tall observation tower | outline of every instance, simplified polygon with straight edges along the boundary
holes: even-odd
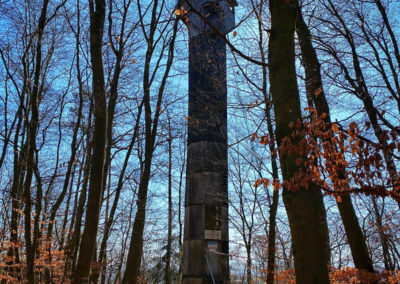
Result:
[[[187,172],[185,202],[184,257],[183,284],[224,283],[229,283],[228,212],[228,194],[227,181],[228,177],[227,160],[227,93],[226,70],[226,44],[221,35],[225,35],[234,28],[234,8],[238,4],[233,0],[182,0],[181,4],[187,12],[186,16],[188,20],[189,36],[189,103]]]

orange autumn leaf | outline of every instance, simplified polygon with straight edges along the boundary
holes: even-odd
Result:
[[[233,37],[236,37],[237,35],[237,31],[234,31],[233,33]]]
[[[349,125],[350,130],[352,130],[356,129],[357,125],[355,122],[351,122]]]
[[[311,106],[304,108],[304,110],[309,111],[311,114],[311,112],[315,112],[316,110]]]
[[[130,61],[134,64],[137,62],[135,61],[137,60],[133,59]]]
[[[262,182],[261,183],[261,179],[257,179],[259,180],[256,180],[253,186],[257,188]]]
[[[340,202],[341,204],[342,200],[341,196],[337,195],[339,196],[336,196],[336,199],[339,204]]]
[[[272,183],[274,190],[279,190],[281,188],[281,184],[280,184],[279,180],[276,179],[272,181]]]
[[[269,141],[268,136],[262,136],[261,139],[260,144],[264,145],[268,145],[267,144]]]
[[[175,15],[178,16],[182,16],[186,14],[187,14],[187,12],[183,6],[179,9],[176,9],[174,12]]]
[[[332,125],[332,129],[336,134],[339,130],[338,125],[335,123],[333,123]]]
[[[258,140],[259,137],[257,133],[254,133],[251,138],[250,140],[251,140],[252,143],[257,137]]]
[[[271,181],[267,178],[260,178],[262,179],[257,179],[254,184],[253,186],[257,188],[259,186],[262,184],[263,184],[264,188],[267,188],[269,186],[270,182]]]
[[[317,96],[321,94],[323,90],[322,89],[321,87],[319,88],[315,91],[315,95]]]

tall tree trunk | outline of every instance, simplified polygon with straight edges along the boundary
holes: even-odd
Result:
[[[106,185],[107,175],[111,166],[111,150],[113,142],[113,124],[115,112],[115,109],[118,97],[118,88],[120,75],[123,69],[122,62],[125,49],[125,26],[131,1],[125,2],[123,13],[121,26],[119,34],[119,42],[118,49],[112,44],[114,36],[112,30],[113,24],[113,17],[112,13],[113,3],[111,0],[109,3],[108,20],[108,35],[111,46],[116,58],[116,61],[113,75],[110,87],[110,96],[108,104],[107,117],[107,143],[105,155],[105,161],[103,177],[103,189]],[[138,119],[141,119],[139,114],[135,126],[135,132],[133,135],[125,160],[123,169],[120,174],[120,178],[116,190],[116,196],[113,203],[109,218],[105,222],[105,227],[103,239],[101,243],[99,254],[98,262],[102,263],[105,256],[106,250],[105,252],[107,242],[113,221],[114,216],[123,184],[123,179],[131,151],[137,135]],[[95,273],[93,276],[94,280],[96,283],[100,273]],[[143,104],[142,103],[138,112],[141,113]],[[101,265],[101,270],[104,268]]]
[[[178,279],[181,280],[183,269],[183,233],[182,202],[182,191],[183,185],[182,187],[184,176],[183,176],[185,169],[186,163],[186,140],[184,143],[184,147],[182,150],[184,154],[182,161],[182,165],[181,165],[179,178],[178,193],[178,214],[179,236],[178,235],[179,242],[179,266]],[[185,136],[186,138],[186,134],[185,132]]]
[[[25,92],[23,92],[23,95],[20,100],[20,105],[17,112],[18,120],[14,136],[13,143],[13,179],[10,196],[11,198],[11,205],[12,209],[11,213],[10,230],[10,243],[14,245],[9,248],[7,256],[11,259],[8,263],[11,271],[19,269],[12,268],[14,264],[20,263],[19,251],[16,245],[18,240],[18,228],[20,219],[20,215],[18,211],[21,209],[21,202],[22,182],[25,171],[23,170],[24,166],[24,162],[26,154],[26,149],[25,144],[22,137],[21,142],[22,148],[20,152],[18,148],[19,142],[19,138],[21,134],[21,126],[24,133],[24,130],[22,108],[25,99],[24,96]]]
[[[66,199],[65,213],[62,224],[61,234],[61,238],[59,243],[60,245],[60,249],[63,250],[66,246],[65,240],[68,235],[67,229],[68,219],[70,216],[70,208],[71,200],[73,193],[75,176],[77,169],[76,162],[74,162],[74,167],[72,171],[71,180],[68,192],[67,201]],[[72,223],[72,218],[70,218],[70,219]]]
[[[42,209],[43,186],[42,180],[39,171],[38,167],[36,166],[34,170],[35,177],[37,185],[36,197],[35,208],[34,224],[33,237],[32,247],[35,252],[35,254],[37,253],[41,235],[42,233],[40,230],[40,221]],[[38,165],[38,151],[36,151],[36,159],[35,164]]]
[[[92,69],[93,73],[92,78],[92,83],[94,102],[94,132],[92,144],[93,150],[93,155],[91,163],[88,199],[84,230],[80,246],[78,262],[76,270],[73,279],[73,283],[79,284],[85,281],[88,281],[93,257],[95,250],[97,233],[101,206],[101,199],[103,191],[103,176],[105,153],[107,121],[107,109],[103,62],[102,43],[106,5],[105,0],[89,0],[90,16],[90,49]]]
[[[271,155],[272,176],[273,180],[279,180],[277,157],[274,153],[275,151],[275,135],[273,127],[271,115],[272,105],[270,94],[268,94],[267,85],[268,76],[267,75],[267,71],[266,56],[264,48],[264,37],[262,21],[262,13],[266,2],[262,1],[259,10],[257,17],[258,18],[259,48],[261,56],[262,66],[262,92],[266,106],[265,113],[267,124],[268,133],[270,140],[268,144]],[[279,190],[273,190],[272,203],[270,206],[269,215],[268,244],[267,267],[267,284],[274,284],[276,251],[276,218],[279,199]]]
[[[4,105],[4,130],[2,134],[3,138],[3,145],[2,150],[0,156],[0,170],[1,170],[8,148],[9,143],[11,140],[12,135],[15,125],[19,119],[19,114],[21,106],[21,104],[18,108],[18,111],[16,112],[13,120],[11,124],[10,129],[8,129],[8,108],[9,96],[8,87],[5,88],[5,93],[3,101]],[[9,74],[9,70],[7,66],[7,59],[5,58],[2,50],[0,50],[0,56],[5,66],[6,71],[8,76],[13,77]],[[7,79],[6,81],[6,86],[7,84]]]
[[[117,187],[116,187],[114,200],[111,208],[109,216],[105,224],[103,238],[100,246],[99,255],[99,262],[102,263],[106,255],[106,247],[112,226],[114,222],[115,215],[119,201],[121,191],[123,187],[126,169],[127,169],[130,156],[134,145],[139,134],[140,123],[141,115],[143,107],[143,100],[139,107],[138,113],[136,119],[134,130],[134,132],[132,135],[131,141],[128,147],[127,154],[126,152],[124,163],[119,176]]]
[[[84,212],[87,196],[87,192],[89,176],[90,168],[92,157],[92,149],[91,142],[87,141],[87,145],[86,156],[84,164],[84,169],[82,185],[76,210],[75,219],[75,223],[73,232],[67,248],[67,257],[68,259],[66,267],[67,273],[69,266],[71,269],[71,278],[74,273],[80,241],[82,220],[84,216]],[[88,136],[87,140],[90,140],[90,135],[88,132]],[[89,121],[91,121],[91,115],[89,115]]]
[[[140,274],[140,269],[143,246],[143,236],[146,214],[146,207],[148,190],[148,186],[150,179],[152,161],[156,136],[158,128],[158,122],[161,110],[161,105],[166,82],[171,68],[174,56],[174,47],[178,24],[178,20],[174,19],[173,29],[173,33],[169,42],[168,57],[165,70],[160,85],[158,92],[154,118],[152,119],[151,103],[150,98],[150,89],[152,81],[150,74],[150,67],[155,45],[154,38],[159,19],[157,14],[158,6],[158,0],[155,0],[153,4],[149,35],[147,37],[147,43],[148,47],[146,52],[143,83],[143,88],[144,96],[143,96],[145,115],[145,154],[144,169],[140,179],[137,200],[137,207],[127,260],[125,272],[121,283],[136,283],[137,279]]]
[[[251,237],[249,234],[249,238],[248,243],[246,246],[246,277],[247,283],[252,283],[252,263],[251,246]]]
[[[295,263],[296,277],[296,283],[329,283],[328,269],[329,257],[329,240],[325,209],[320,188],[314,184],[309,184],[307,188],[301,187],[296,191],[291,191],[287,188],[283,188],[283,199],[288,216],[292,239]],[[270,82],[276,122],[276,136],[279,147],[283,138],[290,136],[292,131],[288,124],[302,120],[301,111],[295,68],[294,35],[296,13],[294,1],[270,0],[271,20],[271,34],[269,44],[269,66]],[[298,158],[306,159],[307,158],[296,153],[280,152],[280,158],[283,180],[288,181],[301,169],[295,164]],[[302,137],[298,135],[292,139],[292,145],[298,143]]]
[[[110,86],[109,95],[109,99],[107,109],[107,127],[106,136],[107,142],[105,156],[105,160],[103,178],[103,188],[105,188],[107,177],[108,170],[111,165],[111,154],[113,130],[113,125],[116,103],[117,105],[119,79],[123,68],[122,61],[125,49],[125,26],[129,8],[131,1],[124,5],[121,27],[119,32],[118,49],[113,45],[113,17],[112,13],[113,3],[114,2],[110,1],[108,7],[108,35],[112,50],[115,55],[116,60],[113,74]]]
[[[168,136],[169,134],[168,141],[168,219],[167,238],[166,259],[165,269],[164,274],[165,284],[171,284],[171,260],[172,238],[172,224],[173,220],[172,211],[172,141],[173,141],[171,128],[171,124],[170,117],[168,117]]]
[[[381,1],[379,0],[374,0],[375,3],[381,15],[384,22],[384,24],[388,32],[392,42],[393,47],[396,60],[397,60],[398,68],[400,68],[400,51],[399,47],[395,34],[389,21],[385,7],[383,6]]]
[[[267,284],[273,284],[274,282],[275,267],[276,247],[276,219],[277,211],[279,200],[279,190],[273,190],[272,202],[269,214],[269,220],[268,243],[267,271]],[[271,137],[271,142],[270,140],[269,146],[271,154],[271,158],[272,176],[274,180],[278,180],[279,178],[277,161],[277,157],[274,153],[275,148],[274,135],[271,116],[270,109],[266,109],[267,124],[269,137]]]
[[[30,95],[31,118],[29,122],[28,133],[28,138],[27,167],[26,176],[24,186],[24,199],[25,203],[24,214],[25,221],[24,222],[25,237],[26,257],[26,263],[27,267],[26,274],[28,282],[32,284],[34,283],[34,265],[35,251],[32,244],[31,227],[31,212],[32,206],[31,191],[31,187],[34,168],[36,165],[34,158],[34,154],[36,150],[36,138],[39,122],[39,111],[38,106],[40,87],[40,78],[42,71],[42,41],[46,20],[47,9],[49,0],[44,0],[38,24],[38,36],[36,50],[35,67],[35,71],[32,91]]]
[[[311,40],[311,35],[309,29],[304,20],[300,6],[298,8],[296,27],[296,32],[298,36],[300,45],[303,63],[305,70],[305,76],[307,97],[310,98],[319,115],[326,113],[325,121],[327,125],[331,125],[331,119],[329,106],[324,94],[319,61]],[[354,263],[356,268],[366,270],[370,272],[374,272],[372,261],[360,226],[349,194],[342,194],[342,202],[337,202],[337,204],[343,223],[346,234],[350,247]],[[344,173],[338,174],[344,177]]]

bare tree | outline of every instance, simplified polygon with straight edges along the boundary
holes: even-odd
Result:
[[[94,101],[94,131],[92,143],[93,151],[93,156],[91,161],[89,191],[84,230],[81,241],[77,266],[73,279],[73,283],[80,283],[83,281],[88,281],[90,272],[91,265],[95,249],[97,232],[98,228],[101,200],[103,192],[103,176],[105,152],[106,140],[105,130],[107,129],[107,108],[104,77],[102,44],[105,16],[106,5],[105,0],[97,0],[94,2],[89,0],[90,18],[90,44],[91,59],[93,74],[92,84]]]
[[[161,1],[155,0],[151,8],[151,13],[150,26],[148,30],[144,22],[144,16],[140,2],[138,4],[140,23],[147,45],[143,79],[143,95],[145,122],[145,154],[144,167],[139,186],[137,205],[137,211],[135,217],[129,251],[124,275],[122,283],[136,283],[139,274],[142,255],[143,241],[143,235],[146,213],[146,206],[148,191],[148,186],[150,178],[152,161],[160,114],[164,91],[174,57],[174,46],[178,25],[178,19],[170,19],[173,23],[172,33],[166,42],[161,42],[162,46],[162,52],[167,49],[168,55],[166,66],[158,89],[156,107],[154,113],[154,117],[152,117],[151,100],[151,89],[153,81],[153,77],[158,70],[157,67],[151,74],[151,61],[153,57],[155,49],[165,35],[162,33],[157,35],[157,30],[160,26],[161,15],[164,13],[165,1]],[[163,29],[169,28],[167,24]]]
[[[311,34],[304,20],[300,7],[298,7],[296,27],[296,31],[298,36],[301,49],[303,63],[305,71],[306,88],[307,96],[311,101],[311,106],[314,106],[320,115],[324,113],[326,114],[325,121],[327,125],[331,125],[331,120],[330,109],[327,100],[323,91],[323,87],[320,69],[320,64],[316,53],[311,41]],[[341,202],[336,202],[341,216],[348,240],[351,250],[355,266],[359,269],[364,269],[370,272],[374,272],[371,258],[368,252],[368,250],[349,194],[343,194],[341,197]],[[344,172],[338,174],[344,177]]]

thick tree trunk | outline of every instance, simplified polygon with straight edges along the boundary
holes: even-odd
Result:
[[[117,104],[118,94],[118,85],[120,76],[123,68],[122,63],[125,47],[125,25],[128,11],[131,1],[129,1],[127,5],[124,5],[124,9],[119,37],[119,42],[118,49],[113,46],[111,46],[116,58],[113,77],[112,78],[109,92],[110,96],[107,109],[107,132],[106,136],[107,140],[107,144],[105,152],[105,159],[103,177],[103,188],[106,188],[107,179],[111,164],[111,150],[113,143],[113,124],[115,112],[115,108]],[[113,215],[110,220],[105,220],[105,230],[102,243],[101,243],[98,262],[102,263],[105,256],[105,251],[109,233],[113,220]],[[108,7],[108,37],[111,43],[113,40],[113,17],[112,10],[113,4],[110,0]],[[118,203],[119,195],[122,188],[122,184],[117,188],[116,201],[114,198],[113,209]],[[95,273],[92,277],[93,277],[92,281],[96,283],[99,277],[99,273]],[[115,209],[110,212],[114,215]],[[100,271],[104,269],[102,264]],[[133,150],[130,150],[129,153]]]
[[[271,138],[268,144],[271,155],[272,177],[274,181],[279,179],[277,156],[274,154],[275,150],[275,135],[273,127],[271,113],[272,107],[271,98],[267,88],[268,78],[267,71],[267,60],[264,45],[264,30],[262,18],[265,2],[261,0],[259,8],[256,12],[258,20],[258,26],[259,38],[258,43],[261,57],[262,67],[262,88],[261,90],[266,104],[265,113],[267,124],[268,136]],[[274,189],[272,197],[272,202],[270,205],[268,225],[268,230],[266,229],[268,237],[267,273],[267,284],[274,284],[276,249],[276,217],[279,200],[279,191]]]
[[[42,233],[40,230],[40,223],[39,223],[41,219],[42,206],[43,186],[42,180],[39,171],[38,167],[36,166],[34,172],[36,180],[37,186],[36,194],[35,209],[34,223],[33,234],[33,239],[32,246],[36,256],[36,252],[37,253],[40,240]],[[38,151],[36,151],[36,158],[35,165],[39,165],[38,164]]]
[[[283,189],[283,199],[288,216],[292,239],[295,263],[296,277],[296,283],[316,283],[320,284],[329,283],[328,269],[329,257],[329,241],[325,210],[321,190],[318,186],[309,183],[308,188],[301,187],[296,191],[291,191],[286,188]],[[271,18],[271,33],[269,45],[269,64],[270,82],[276,121],[276,134],[278,145],[281,145],[282,139],[291,135],[291,129],[289,123],[295,123],[301,119],[300,101],[296,79],[294,45],[294,34],[296,14],[294,0],[283,1],[279,0],[270,0]],[[307,158],[296,153],[281,153],[280,158],[283,179],[288,182],[300,169],[296,164],[297,158]],[[292,143],[296,144],[302,137],[297,136],[292,139]]]
[[[94,102],[94,132],[92,144],[93,150],[93,155],[91,164],[89,190],[85,224],[80,247],[80,251],[77,267],[72,282],[77,284],[88,280],[92,261],[95,250],[101,203],[101,199],[103,191],[103,176],[105,153],[107,121],[107,105],[106,100],[102,48],[102,42],[106,7],[105,0],[89,1],[90,11],[90,48],[93,77],[92,83]]]
[[[305,68],[307,97],[310,98],[320,116],[324,112],[326,115],[325,121],[329,126],[331,123],[330,110],[323,89],[319,60],[311,41],[311,34],[303,18],[300,7],[298,7],[296,30],[299,40],[304,68]],[[370,272],[374,272],[372,261],[370,257],[363,233],[360,226],[349,194],[342,194],[342,202],[336,202],[342,219],[346,234],[350,247],[354,263],[356,268],[366,270]],[[321,90],[321,92],[316,91]]]

